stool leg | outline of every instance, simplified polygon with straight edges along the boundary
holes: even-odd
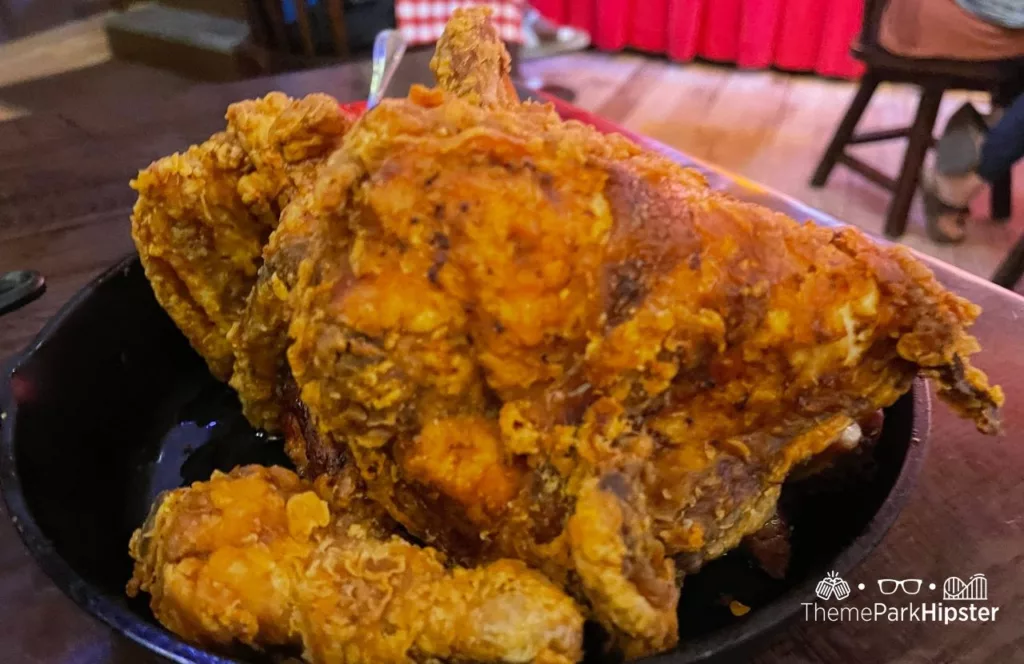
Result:
[[[923,89],[905,153],[900,175],[888,211],[884,231],[886,235],[892,238],[901,237],[905,232],[909,210],[917,185],[925,156],[932,142],[932,132],[944,91],[942,88],[929,88]]]
[[[991,184],[991,211],[992,219],[996,221],[1005,221],[1009,220],[1012,214],[1012,177],[1009,172]]]
[[[1022,235],[997,268],[991,280],[994,283],[1009,289],[1013,289],[1024,273],[1024,235]]]
[[[811,186],[816,188],[824,186],[830,174],[853,134],[859,121],[870,101],[875,90],[881,81],[869,70],[862,79],[858,90],[842,120],[836,130],[829,145],[820,161],[810,182]]]

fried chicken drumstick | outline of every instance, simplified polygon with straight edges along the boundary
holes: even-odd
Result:
[[[258,279],[229,337],[236,359],[232,380],[253,423],[294,429],[296,407],[302,412],[301,435],[289,435],[288,451],[303,477],[323,482],[357,473],[360,490],[410,534],[466,566],[515,558],[542,572],[586,608],[630,658],[663,651],[677,642],[678,579],[731,549],[773,517],[782,484],[791,470],[826,450],[857,422],[896,401],[919,375],[930,378],[945,402],[988,434],[998,431],[1002,392],[968,361],[979,345],[967,331],[980,309],[942,288],[930,272],[903,248],[876,245],[854,229],[818,228],[713,191],[700,174],[615,136],[560,118],[549,106],[518,102],[508,81],[508,59],[483,10],[456,11],[432,64],[441,87],[413,89],[408,98],[387,100],[351,126],[339,148],[319,168],[316,182],[293,198],[269,240]]]
[[[145,525],[133,536],[130,547],[137,566],[128,593],[150,592],[153,611],[165,626],[193,642],[209,646],[247,645],[259,650],[274,649],[299,653],[310,663],[381,664],[443,661],[572,663],[580,657],[583,619],[575,603],[544,577],[518,561],[502,560],[474,569],[446,569],[441,554],[386,535],[372,519],[361,517],[359,505],[351,504],[352,513],[333,514],[312,486],[285,469],[248,466],[166,494],[159,499]]]

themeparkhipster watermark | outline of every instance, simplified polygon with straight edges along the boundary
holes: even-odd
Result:
[[[884,601],[876,601],[870,606],[857,607],[840,605],[854,593],[850,585],[835,572],[831,572],[817,584],[815,591],[818,601],[802,603],[805,620],[813,622],[837,622],[850,621],[873,622],[933,622],[947,625],[959,622],[994,622],[1001,607],[988,605],[987,580],[983,574],[976,574],[966,581],[956,576],[948,577],[942,585],[941,601],[918,600],[919,593],[937,593],[937,585],[918,579],[877,579],[877,591],[884,596],[912,597],[908,605],[896,606]],[[856,585],[858,591],[866,590],[865,583]]]

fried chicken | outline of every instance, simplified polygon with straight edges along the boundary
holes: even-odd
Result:
[[[418,88],[407,99],[386,101],[357,124],[323,171],[314,196],[303,200],[307,232],[317,235],[291,289],[290,367],[323,436],[358,465],[371,496],[411,533],[467,562],[515,556],[542,570],[583,600],[633,657],[662,650],[676,640],[674,555],[689,571],[733,548],[769,520],[789,469],[829,447],[854,421],[894,402],[919,374],[934,378],[941,397],[985,431],[994,431],[1003,394],[967,363],[978,344],[966,331],[979,309],[948,292],[904,249],[878,246],[855,230],[818,228],[711,190],[700,175],[615,137],[558,118],[552,109],[476,93],[503,89],[489,68],[479,68],[464,97]],[[442,63],[473,62],[450,55]],[[448,36],[441,46],[465,42]]]
[[[260,650],[299,653],[311,664],[356,664],[451,661],[569,664],[581,657],[583,618],[574,602],[541,575],[518,561],[502,560],[471,570],[445,567],[443,555],[386,535],[358,505],[360,497],[352,497],[347,510],[332,512],[326,500],[289,470],[248,466],[166,494],[159,499],[145,525],[132,537],[131,553],[137,564],[128,593],[150,592],[152,609],[165,626],[196,644],[222,648],[240,644]]]
[[[486,10],[480,11],[458,11],[453,13],[439,42],[430,64],[439,88],[476,105],[484,107],[507,106],[518,103],[518,97],[510,77],[511,58]]]
[[[344,201],[332,199],[333,192],[345,192],[350,184],[345,178],[358,177],[358,171],[340,165],[320,183],[316,193],[307,190],[304,200],[283,209],[280,232],[272,234],[264,252],[265,265],[260,271],[237,326],[231,331],[230,342],[236,360],[230,384],[238,391],[245,415],[256,426],[275,432],[282,427],[283,404],[290,403],[285,386],[292,383],[285,353],[289,343],[287,330],[290,319],[290,292],[296,283],[299,264],[309,254],[311,245],[321,242],[318,235],[324,229],[310,214],[314,206],[330,202],[341,206]],[[431,63],[440,89],[482,107],[503,106],[519,102],[508,74],[510,63],[509,55],[485,12],[456,12],[439,43]],[[325,454],[332,455],[330,446],[320,446]]]
[[[323,159],[336,148],[353,119],[341,111],[333,98],[317,94],[296,101],[278,92],[261,99],[232,104],[227,111],[228,128],[201,144],[152,163],[131,184],[140,193],[132,215],[132,233],[144,267],[158,300],[196,349],[204,357],[214,375],[226,381],[232,373],[235,356],[227,335],[239,318],[262,262],[261,253],[271,231],[277,226],[281,209],[301,190],[311,184]]]
[[[770,521],[789,471],[829,449],[851,427],[905,394],[916,376],[931,378],[943,400],[986,433],[996,433],[1003,396],[968,359],[979,347],[967,331],[980,309],[949,292],[907,250],[873,243],[856,230],[819,228],[711,190],[700,173],[576,122],[563,122],[549,106],[518,102],[508,81],[508,59],[484,11],[456,11],[433,61],[439,89],[414,88],[407,99],[386,100],[351,127],[337,150],[316,168],[316,183],[296,190],[269,239],[257,277],[247,273],[251,290],[224,336],[234,360],[231,381],[253,423],[286,431],[288,454],[338,517],[383,539],[394,523],[463,566],[527,564],[573,597],[631,659],[669,649],[677,640],[678,579],[737,546]],[[314,608],[301,583],[285,582],[286,596],[247,633],[223,632],[220,622],[182,622],[154,575],[153,556],[139,542],[200,541],[191,527],[149,527],[132,547],[140,566],[133,589],[151,589],[160,621],[197,642],[306,645],[308,658],[320,658],[320,636],[280,631]],[[439,560],[436,553],[397,541],[353,542],[334,530],[328,547],[386,546],[387,556]],[[376,657],[383,647],[360,634],[336,633],[346,657]],[[427,652],[412,637],[380,657],[446,657],[443,647]],[[290,559],[276,554],[262,569],[290,575]],[[424,610],[411,629],[432,630],[438,612]],[[530,622],[526,642],[544,641]],[[262,494],[251,499],[255,510],[269,499]],[[572,648],[550,646],[566,658]]]

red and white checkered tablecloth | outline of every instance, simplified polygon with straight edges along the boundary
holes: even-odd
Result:
[[[445,24],[453,11],[457,8],[484,5],[489,6],[493,9],[492,20],[504,42],[522,43],[522,21],[526,0],[395,0],[395,10],[398,28],[409,45],[418,45],[436,42],[441,37]]]

